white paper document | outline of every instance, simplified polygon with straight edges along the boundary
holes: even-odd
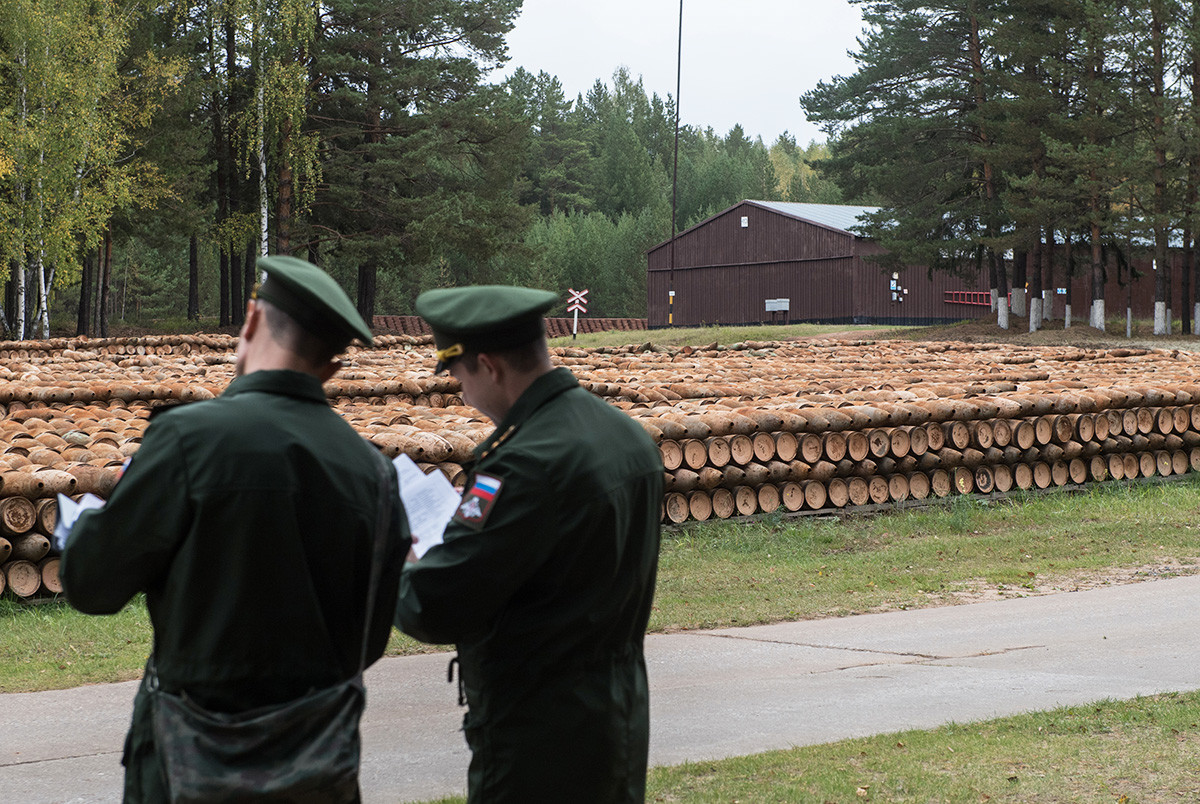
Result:
[[[461,496],[441,471],[434,471],[427,475],[406,455],[402,454],[393,459],[398,475],[400,495],[414,540],[413,549],[418,559],[431,547],[442,542],[445,528],[461,501]]]
[[[61,552],[65,547],[68,535],[81,513],[86,510],[102,508],[105,504],[104,500],[91,493],[84,494],[78,503],[60,492],[57,496],[58,504],[58,517],[53,537],[53,545],[55,549]]]

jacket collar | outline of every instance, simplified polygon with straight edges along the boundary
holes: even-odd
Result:
[[[508,438],[543,405],[564,392],[578,386],[578,381],[568,369],[560,367],[537,378],[521,395],[489,438],[476,447],[475,454],[479,460]]]
[[[221,396],[230,397],[245,393],[258,392],[275,394],[328,404],[328,399],[319,380],[314,376],[294,370],[261,370],[235,378],[225,389]]]

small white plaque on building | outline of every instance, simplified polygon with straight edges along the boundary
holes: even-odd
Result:
[[[777,299],[765,299],[765,308],[766,312],[772,312],[781,311],[786,312],[790,310],[790,298],[781,298]]]
[[[748,216],[742,216],[740,220],[741,220],[741,228],[748,228],[749,224]]]

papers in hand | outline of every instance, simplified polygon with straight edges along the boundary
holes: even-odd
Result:
[[[57,496],[58,506],[58,517],[53,537],[53,545],[55,549],[61,552],[65,547],[68,535],[79,516],[85,510],[102,508],[105,504],[104,500],[90,493],[84,494],[78,503],[60,492]]]
[[[419,559],[431,547],[442,542],[445,528],[461,501],[461,496],[441,471],[434,471],[427,475],[406,455],[402,454],[393,459],[398,475],[400,495],[414,540],[413,551]]]

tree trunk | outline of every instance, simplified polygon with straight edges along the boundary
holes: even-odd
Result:
[[[1153,84],[1152,99],[1154,106],[1152,135],[1154,158],[1154,212],[1155,260],[1156,267],[1155,288],[1154,335],[1171,334],[1169,315],[1171,269],[1167,257],[1168,233],[1165,221],[1167,200],[1166,195],[1166,167],[1165,92],[1165,24],[1161,2],[1151,2],[1151,23]]]
[[[278,200],[276,220],[277,238],[277,249],[279,254],[291,255],[291,234],[293,206],[293,170],[287,155],[290,147],[291,127],[291,119],[285,117],[281,124],[280,162],[278,173]]]
[[[1028,252],[1022,250],[1014,252],[1011,295],[1011,314],[1021,318],[1026,312],[1025,302],[1026,296],[1026,284]]]
[[[1042,252],[1041,235],[1040,230],[1037,234],[1037,240],[1032,251],[1027,254],[1027,273],[1029,312],[1028,317],[1029,324],[1028,332],[1037,332],[1042,326]]]
[[[998,255],[989,249],[990,259],[996,268],[997,280],[997,322],[999,327],[1005,330],[1010,329],[1010,314],[1008,280],[1008,274],[1006,262],[1002,255]]]
[[[1105,276],[1104,254],[1100,240],[1101,236],[1099,224],[1093,220],[1090,231],[1091,241],[1090,283],[1091,289],[1091,300],[1089,316],[1089,326],[1105,332],[1105,298],[1104,294]]]
[[[258,254],[255,240],[252,238],[248,245],[244,256],[243,273],[242,281],[243,283],[243,295],[244,299],[243,306],[252,298],[257,284],[256,269],[256,259]]]
[[[199,305],[199,275],[198,252],[198,237],[195,233],[191,235],[189,243],[189,278],[187,312],[187,318],[191,321],[198,321],[200,316]]]
[[[76,335],[82,337],[88,335],[90,322],[92,278],[95,271],[93,257],[93,252],[89,249],[84,256],[81,268],[80,295],[77,319]]]
[[[359,265],[358,274],[358,287],[357,310],[368,324],[374,316],[376,291],[377,267],[373,262],[364,262]]]
[[[103,256],[100,275],[99,312],[99,336],[105,338],[109,337],[109,297],[111,277],[112,247],[111,230],[107,230],[104,237],[103,248]]]
[[[219,292],[220,296],[219,327],[227,327],[230,323],[230,254],[227,244],[223,243],[220,248],[219,259]]]

